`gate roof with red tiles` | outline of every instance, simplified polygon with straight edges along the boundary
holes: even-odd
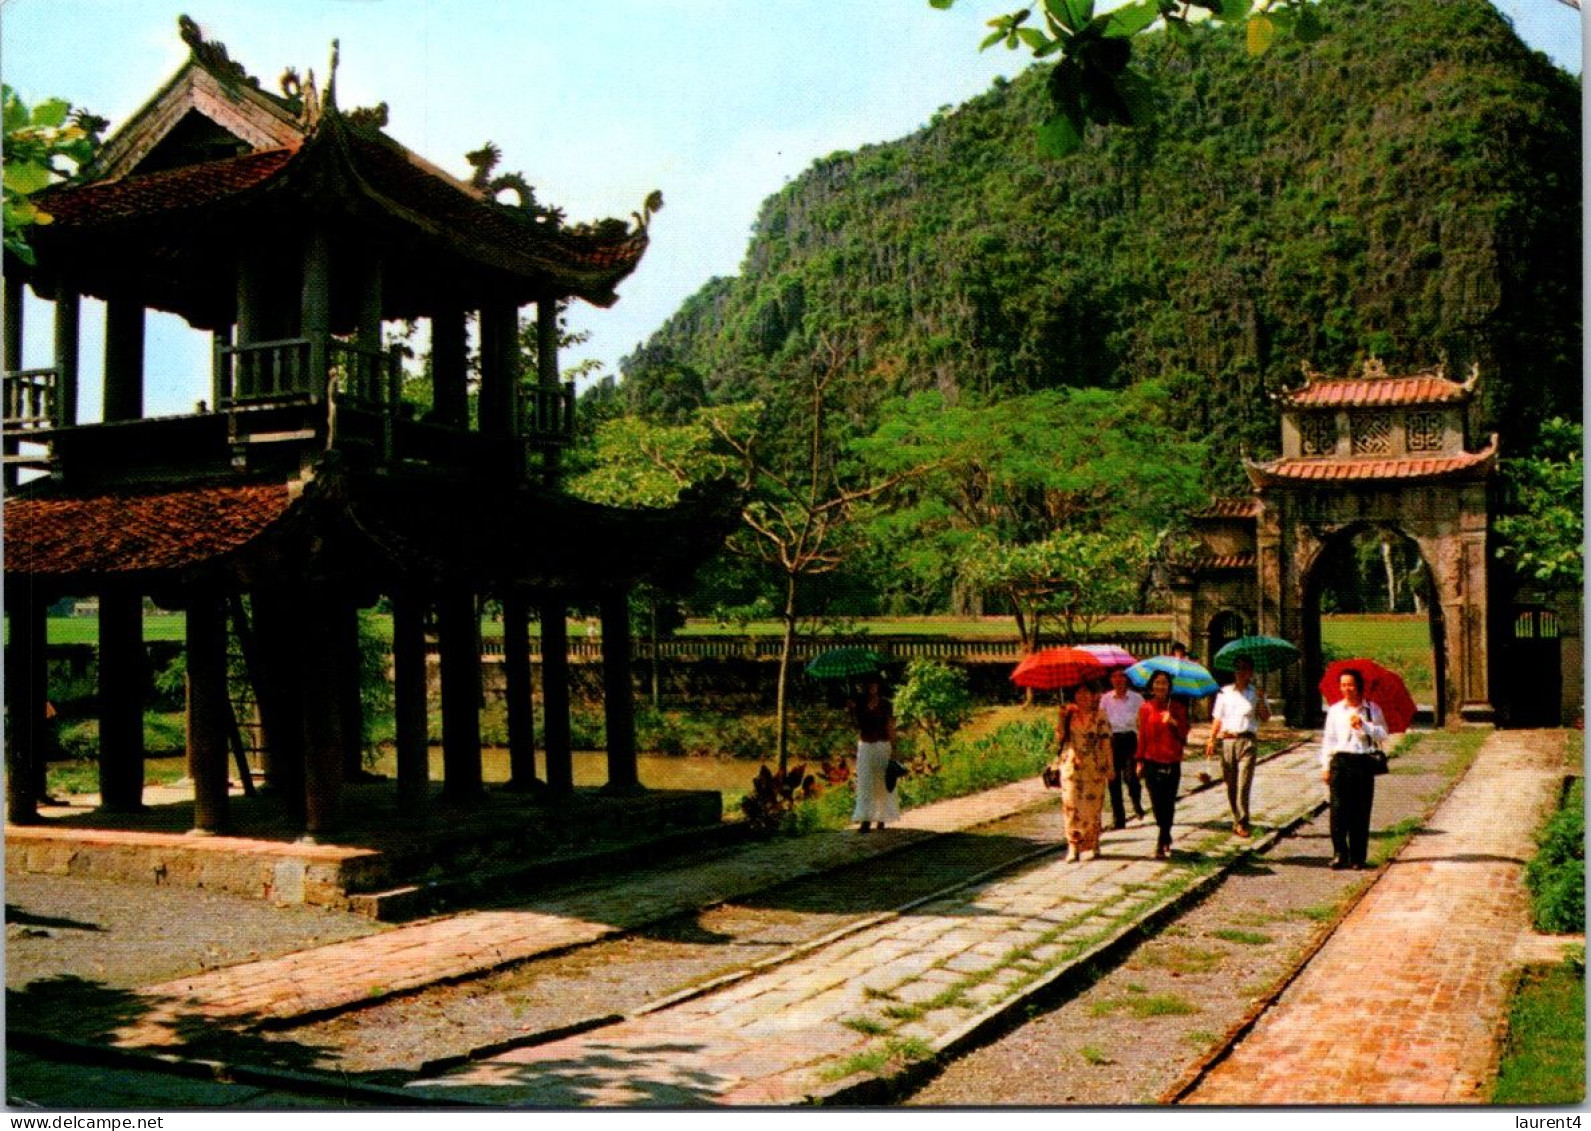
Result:
[[[1392,458],[1285,458],[1263,463],[1245,461],[1245,467],[1256,488],[1279,482],[1314,482],[1323,484],[1382,480],[1399,481],[1461,477],[1484,477],[1495,468],[1497,453],[1496,435],[1483,451],[1449,456]]]

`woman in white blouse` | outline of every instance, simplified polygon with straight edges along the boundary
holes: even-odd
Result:
[[[1379,707],[1363,698],[1363,676],[1357,669],[1343,670],[1339,685],[1343,697],[1327,711],[1321,749],[1322,775],[1330,790],[1330,831],[1334,852],[1331,869],[1367,868],[1368,832],[1374,792],[1374,768],[1370,753],[1380,749],[1388,734],[1384,716]]]

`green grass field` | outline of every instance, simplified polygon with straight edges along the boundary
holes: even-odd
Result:
[[[1416,700],[1426,704],[1434,700],[1434,682],[1429,628],[1424,616],[1333,616],[1322,617],[1321,632],[1327,659],[1365,655],[1402,674]],[[840,630],[841,634],[898,635],[944,635],[982,640],[1010,640],[1016,636],[1012,618],[905,617],[868,619],[849,623]],[[680,636],[776,635],[783,630],[777,621],[757,621],[743,626],[698,619],[687,623]],[[96,644],[97,620],[93,617],[50,618],[48,631],[51,644]],[[1095,628],[1094,636],[1108,636],[1112,633],[1168,633],[1169,618],[1157,616],[1112,617]],[[144,617],[145,640],[180,641],[185,631],[182,613],[160,613]],[[502,623],[483,617],[482,634],[487,639],[501,638]],[[592,623],[582,619],[571,619],[569,632],[576,638],[585,636]],[[380,615],[370,618],[377,633],[390,638],[390,618]]]

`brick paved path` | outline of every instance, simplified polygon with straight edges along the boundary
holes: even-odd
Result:
[[[747,846],[706,860],[554,898],[526,900],[520,908],[464,913],[276,958],[208,971],[139,989],[150,1010],[119,1030],[117,1043],[130,1047],[168,1045],[175,1029],[218,1022],[251,1023],[324,1013],[446,980],[471,976],[550,952],[586,944],[682,913],[826,870],[843,867],[934,836],[968,829],[1034,806],[1057,803],[1035,779],[910,810],[896,826],[861,837],[848,829]]]
[[[581,1035],[508,1052],[412,1085],[426,1093],[497,1105],[789,1104],[836,1091],[948,1046],[1088,956],[1235,856],[1246,844],[1231,836],[1224,791],[1218,787],[1185,797],[1179,805],[1175,848],[1203,853],[1167,862],[1152,860],[1154,826],[1144,823],[1105,835],[1103,859],[1072,864],[1056,853],[862,927],[827,945],[720,988]],[[1255,784],[1255,818],[1262,824],[1282,824],[1319,806],[1323,796],[1314,744],[1307,744],[1262,765]],[[1061,822],[1055,813],[1053,835],[1061,840]],[[1184,771],[1192,780],[1200,762]]]
[[[1529,922],[1521,871],[1532,851],[1531,834],[1556,801],[1563,776],[1562,732],[1496,732],[1485,742],[1473,767],[1278,1002],[1184,1102],[1233,1105],[1306,1104],[1442,1104],[1480,1102],[1491,1068],[1516,947]]]

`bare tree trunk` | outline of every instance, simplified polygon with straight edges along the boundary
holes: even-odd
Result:
[[[787,770],[788,750],[788,717],[787,690],[789,670],[796,633],[796,598],[798,581],[796,574],[788,574],[786,597],[783,613],[783,628],[776,695],[777,740],[776,745],[779,777],[782,784]]]
[[[1387,583],[1388,612],[1396,612],[1396,575],[1392,555],[1392,548],[1389,540],[1383,537],[1380,543],[1380,550]]]

